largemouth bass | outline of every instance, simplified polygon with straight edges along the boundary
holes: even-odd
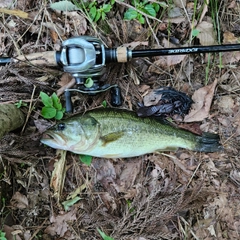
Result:
[[[152,118],[139,118],[134,112],[118,109],[101,109],[89,111],[83,115],[78,114],[57,124],[45,132],[41,142],[53,148],[65,150],[75,153],[107,158],[125,158],[138,156],[157,151],[176,150],[179,148],[183,148],[196,151],[207,152],[221,151],[222,147],[219,143],[218,135],[212,134],[208,134],[201,136],[197,136],[190,132],[172,127],[171,125],[163,124]]]

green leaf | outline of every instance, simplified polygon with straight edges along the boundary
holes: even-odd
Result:
[[[87,78],[84,85],[86,86],[84,87],[91,88],[93,86],[94,82],[92,78],[90,77],[88,78]]]
[[[152,3],[153,6],[156,12],[158,12],[160,9],[160,5],[157,3]]]
[[[51,97],[53,102],[53,107],[54,107],[58,110],[62,110],[62,105],[59,98],[56,93],[53,93]]]
[[[62,109],[62,105],[60,101],[60,100],[56,94],[57,93],[53,93],[51,97],[53,102],[53,108],[54,106],[57,110],[61,110]]]
[[[92,161],[92,156],[86,155],[79,155],[80,159],[80,161],[88,166],[90,166]]]
[[[105,13],[109,12],[111,10],[112,6],[109,4],[103,4],[103,7],[102,8]]]
[[[63,0],[65,1],[61,1],[54,3],[50,4],[50,8],[54,9],[52,10],[65,11],[74,11],[79,10],[79,8],[69,1]]]
[[[102,103],[102,105],[105,109],[107,106],[107,101],[105,99]]]
[[[89,13],[92,20],[94,20],[96,16],[97,12],[96,6],[94,6],[91,8],[90,9]]]
[[[146,0],[145,0],[141,3],[144,5],[145,5],[150,1]]]
[[[114,239],[108,236],[102,231],[98,228],[97,229],[99,233],[103,239],[104,240],[114,240]]]
[[[102,14],[101,18],[102,16],[102,20],[105,20],[106,16],[105,12],[102,12],[101,16]]]
[[[22,100],[18,100],[20,101],[14,104],[17,108],[20,108],[22,104]]]
[[[55,117],[56,120],[61,120],[63,117],[63,111],[61,110],[57,110]]]
[[[156,12],[152,4],[147,4],[144,8],[145,12],[151,16],[156,17]]]
[[[65,211],[68,211],[70,207],[74,205],[74,204],[80,200],[81,200],[81,198],[77,196],[72,199],[62,202],[62,204],[64,208]]]
[[[6,233],[1,230],[0,231],[0,235],[1,239],[5,239],[7,240],[5,237]],[[4,237],[5,238],[3,238],[3,237]]]
[[[193,29],[192,32],[192,37],[197,37],[198,36],[200,31],[197,29]]]
[[[40,96],[43,103],[46,107],[52,107],[53,106],[53,102],[51,97],[49,97],[46,93],[42,92],[40,92]]]
[[[101,17],[101,11],[97,11],[96,17],[95,17],[94,21],[97,22]]]
[[[113,5],[115,4],[115,0],[110,0],[110,4]]]
[[[137,20],[142,24],[146,23],[145,22],[145,21],[144,17],[140,14],[138,14]]]
[[[25,103],[21,100],[18,100],[20,101],[14,104],[17,108],[19,108],[23,106],[27,106],[27,103]]]
[[[96,5],[96,2],[95,1],[91,2],[88,6],[90,8],[91,8]]]
[[[44,118],[49,119],[54,118],[56,116],[57,110],[55,108],[51,107],[48,107],[46,106],[42,108],[41,114],[42,114]]]
[[[135,10],[130,8],[130,9],[127,10],[124,14],[124,20],[129,20],[136,19],[138,15],[138,12]]]

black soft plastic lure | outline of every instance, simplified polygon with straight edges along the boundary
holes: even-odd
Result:
[[[182,92],[180,92],[170,87],[163,87],[161,88],[153,91],[157,95],[161,95],[161,97],[157,104],[149,106],[144,106],[142,103],[137,111],[138,116],[143,117],[151,116],[160,117],[166,117],[171,116],[175,114],[182,116],[186,115],[189,111],[192,103],[193,103],[192,99]]]

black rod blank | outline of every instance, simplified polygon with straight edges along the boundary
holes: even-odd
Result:
[[[166,48],[160,49],[140,50],[132,50],[132,58],[143,57],[161,56],[166,55],[181,55],[188,54],[201,53],[220,52],[235,51],[239,51],[240,49],[240,44],[228,44],[226,45],[222,45],[202,46],[183,47],[179,48]]]

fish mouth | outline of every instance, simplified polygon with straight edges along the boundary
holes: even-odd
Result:
[[[54,147],[58,147],[63,146],[67,143],[66,142],[63,137],[58,134],[56,134],[52,132],[49,131],[49,132],[44,133],[41,140],[40,141],[45,144],[54,148]]]

